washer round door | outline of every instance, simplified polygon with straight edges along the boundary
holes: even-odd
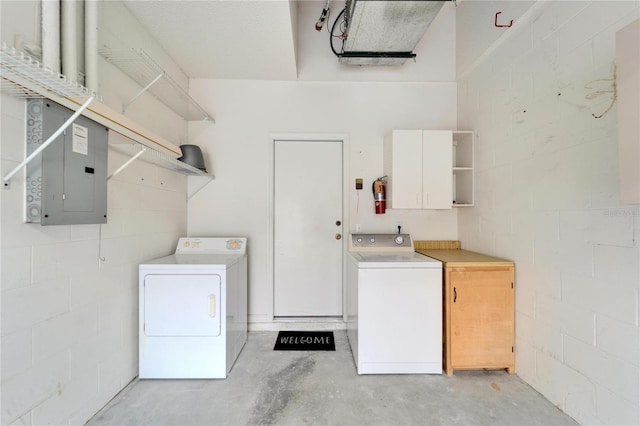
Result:
[[[161,274],[151,274],[144,277],[144,331],[145,335],[152,337],[204,336],[219,336],[221,332],[221,279],[219,275]]]

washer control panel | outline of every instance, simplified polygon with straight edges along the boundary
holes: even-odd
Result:
[[[354,251],[400,251],[404,252],[409,251],[414,251],[413,244],[410,234],[352,234],[350,240],[350,245],[349,250]]]

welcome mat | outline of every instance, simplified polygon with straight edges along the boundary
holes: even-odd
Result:
[[[280,331],[278,335],[274,348],[274,350],[293,351],[335,351],[335,345],[334,336],[332,331]]]

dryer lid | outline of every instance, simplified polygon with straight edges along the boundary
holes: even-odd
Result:
[[[226,268],[238,263],[241,259],[246,257],[246,254],[185,254],[178,253],[148,261],[140,265],[142,269],[199,269]]]

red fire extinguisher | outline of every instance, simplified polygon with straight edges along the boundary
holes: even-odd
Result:
[[[386,208],[385,188],[386,180],[386,175],[377,179],[373,182],[372,189],[374,198],[375,206],[375,214],[385,214]]]

